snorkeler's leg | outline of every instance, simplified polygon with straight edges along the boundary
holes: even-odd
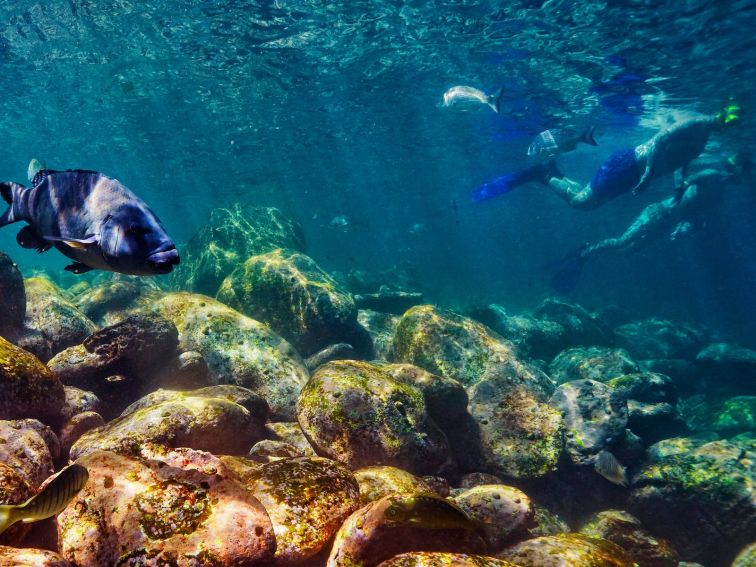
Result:
[[[571,206],[581,209],[589,209],[593,208],[598,204],[594,201],[592,192],[590,185],[583,185],[575,181],[564,177],[561,178],[553,177],[548,180],[548,185],[552,190],[556,194],[567,202]]]
[[[551,160],[550,162],[537,164],[526,168],[510,172],[485,183],[474,190],[472,197],[474,202],[479,202],[507,193],[524,184],[529,183],[539,183],[546,184],[549,179],[561,177],[555,163]]]

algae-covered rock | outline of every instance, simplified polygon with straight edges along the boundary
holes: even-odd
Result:
[[[550,535],[556,535],[571,532],[568,524],[560,517],[549,509],[543,506],[534,505],[534,524],[529,530],[530,536],[535,537]]]
[[[68,459],[71,448],[83,434],[94,429],[105,425],[105,421],[99,413],[92,411],[86,411],[72,416],[62,427],[59,433],[59,437],[61,446],[61,450],[64,460]]]
[[[613,336],[610,330],[595,313],[590,312],[580,305],[570,303],[558,298],[547,298],[533,311],[533,317],[557,323],[565,329],[564,340],[570,343],[562,345],[563,349],[573,345],[609,345],[613,340]]]
[[[349,515],[359,507],[359,486],[351,472],[342,465],[327,459],[315,457],[300,457],[267,463],[247,474],[244,480],[246,485],[263,505],[271,520],[276,538],[275,565],[296,564],[319,553]]]
[[[707,346],[696,355],[696,363],[704,375],[707,383],[712,389],[730,388],[734,392],[746,394],[756,394],[756,351],[742,346],[728,343],[716,343]]]
[[[565,444],[566,451],[574,465],[593,465],[595,457],[601,450],[609,447],[613,441],[619,440],[624,434],[628,418],[626,402],[620,394],[605,384],[592,380],[576,380],[559,385],[550,402],[562,412],[566,429]]]
[[[57,286],[45,278],[36,277],[25,279],[26,299],[27,299],[25,329],[17,344],[29,351],[45,362],[61,351],[82,341],[96,330],[96,325],[73,304]]]
[[[297,397],[309,376],[300,357],[290,344],[274,333],[266,326],[209,297],[187,293],[172,293],[161,298],[152,307],[165,318],[173,322],[179,332],[179,347],[183,350],[200,352],[209,366],[211,378],[217,383],[236,385],[251,389],[267,401],[275,418],[292,421]]]
[[[71,386],[64,386],[64,391],[65,399],[63,408],[61,410],[61,415],[62,421],[66,421],[75,415],[85,412],[92,411],[96,412],[100,410],[100,399],[92,392],[87,391]]]
[[[549,394],[553,389],[553,384],[543,372],[518,359],[515,347],[484,326],[470,319],[430,305],[412,307],[402,316],[396,330],[393,343],[395,361],[413,364],[441,376],[455,379],[467,387],[489,378],[505,376],[513,389],[521,387],[542,394]]]
[[[580,533],[592,537],[602,538],[616,544],[625,550],[638,565],[653,567],[676,567],[679,559],[677,553],[666,540],[656,538],[647,531],[637,518],[622,510],[607,510],[599,513],[591,519],[580,529]]]
[[[280,441],[284,442],[296,448],[303,453],[304,456],[314,456],[315,452],[310,443],[305,436],[298,422],[276,422],[266,425],[267,434],[274,439]]]
[[[730,398],[712,398],[701,395],[686,400],[681,404],[683,416],[689,428],[694,432],[714,432],[725,435],[732,435],[747,431],[756,431],[756,396],[738,396]]]
[[[154,443],[169,447],[188,447],[220,454],[245,454],[254,443],[262,438],[267,414],[261,399],[253,405],[253,412],[233,399],[235,391],[228,395],[210,388],[187,392],[158,391],[125,410],[122,416],[81,436],[71,449],[71,458],[75,459],[98,450],[106,450],[128,455],[138,455],[143,444]]]
[[[65,401],[65,393],[62,383],[35,356],[0,337],[0,419],[34,418],[55,423],[61,418],[61,411]]]
[[[31,485],[18,470],[0,461],[0,503],[4,505],[15,505],[22,504],[30,498],[34,493]],[[28,524],[16,523],[4,531],[0,536],[0,565],[4,565],[1,561],[4,544],[18,546],[21,542],[28,531],[30,526]],[[0,431],[3,431],[2,422],[0,422]]]
[[[49,550],[39,549],[10,547],[4,545],[0,545],[0,565],[11,567],[71,567],[71,564],[58,554]]]
[[[395,315],[368,310],[360,309],[357,316],[358,323],[367,331],[372,341],[374,350],[374,357],[376,360],[387,361],[392,359],[393,355],[393,337],[400,318]]]
[[[751,567],[756,564],[756,542],[754,542],[742,549],[741,551],[733,561],[731,567]]]
[[[271,522],[263,506],[220,460],[205,453],[186,451],[165,455],[165,460],[136,459],[106,451],[97,451],[76,461],[89,470],[89,481],[58,517],[58,538],[60,554],[78,566],[133,565],[211,565],[224,567],[272,564],[276,544]]]
[[[39,430],[40,423],[35,424],[28,420],[6,421],[0,419],[0,462],[14,470],[30,487],[35,489],[49,476],[53,473],[53,456],[47,442]]]
[[[639,371],[637,363],[631,359],[626,350],[603,347],[591,347],[576,347],[565,350],[558,354],[550,364],[549,369],[550,376],[559,384],[573,380],[587,379],[602,382],[607,382],[611,379]]]
[[[297,416],[300,426],[318,454],[338,460],[352,469],[379,464],[396,466],[416,474],[433,474],[448,460],[449,453],[445,437],[428,415],[422,393],[418,389],[394,380],[383,369],[365,362],[349,361],[334,361],[319,368],[304,388],[297,403]]]
[[[9,340],[13,340],[22,332],[23,328],[26,309],[26,297],[23,278],[17,266],[8,255],[0,251],[0,314],[0,336]]]
[[[529,537],[529,529],[534,527],[534,507],[528,496],[517,488],[499,484],[476,486],[455,495],[454,500],[470,517],[481,523],[485,537],[487,552],[493,554],[502,550],[507,546]]]
[[[660,442],[666,448],[659,450],[652,446],[648,452],[653,457],[633,478],[634,489],[629,500],[630,511],[657,534],[670,540],[683,558],[709,564],[727,564],[740,548],[751,541],[756,528],[756,439],[748,436],[708,442],[701,440],[668,440]]]
[[[75,295],[72,301],[74,305],[90,319],[100,326],[109,326],[119,322],[133,313],[142,301],[158,299],[162,292],[155,282],[148,278],[119,275],[110,280],[88,288]]]
[[[693,359],[702,347],[703,336],[701,332],[688,325],[676,324],[666,320],[655,318],[645,320],[635,321],[619,326],[614,330],[617,346],[626,350],[636,359]]]
[[[333,343],[343,342],[351,344],[359,352],[364,352],[369,357],[372,353],[369,336],[356,322],[357,311],[352,297],[344,290],[308,256],[295,251],[279,250],[250,257],[224,280],[216,295],[219,300],[249,316],[265,323],[295,346],[303,355],[308,356]]]
[[[538,478],[555,470],[564,446],[564,424],[559,410],[543,402],[534,394],[526,390],[509,391],[511,386],[506,377],[485,379],[471,388],[469,409],[471,418],[458,424],[457,428],[446,428],[454,454],[463,470],[485,472],[507,478],[526,479]]]
[[[570,533],[550,536],[542,536],[522,542],[502,552],[498,556],[512,562],[521,567],[561,567],[569,565],[571,567],[634,567],[635,563],[629,555],[620,547],[613,543],[603,539],[589,537],[581,534]]]
[[[499,559],[478,555],[455,553],[427,552],[412,552],[398,555],[379,564],[379,567],[516,567],[515,564]]]
[[[421,493],[433,492],[432,487],[421,478],[399,468],[389,466],[380,465],[361,468],[355,471],[354,475],[359,485],[359,490],[361,506],[392,494],[411,495]]]
[[[262,464],[268,463],[283,459],[287,459],[307,456],[298,448],[285,442],[271,439],[264,439],[254,444],[247,455],[249,459]]]
[[[275,208],[257,207],[235,203],[227,207],[213,209],[207,222],[191,239],[182,251],[182,263],[174,273],[174,280],[180,288],[214,296],[224,278],[251,256],[266,253],[279,248],[283,248],[304,251],[305,247],[304,233],[300,225]]]
[[[353,513],[342,525],[337,534],[327,563],[327,567],[352,567],[356,566],[371,567],[399,554],[407,552],[420,551],[428,552],[439,551],[470,553],[478,550],[482,544],[482,540],[467,530],[455,528],[431,529],[408,522],[395,522],[386,517],[386,512],[392,505],[403,500],[406,496],[390,495],[370,503]]]

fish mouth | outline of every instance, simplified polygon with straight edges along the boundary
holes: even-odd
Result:
[[[166,274],[171,272],[174,266],[180,263],[179,253],[175,247],[171,247],[171,248],[154,253],[148,257],[146,261],[154,273],[161,274]]]

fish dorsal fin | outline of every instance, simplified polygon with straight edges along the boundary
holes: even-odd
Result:
[[[33,182],[38,173],[44,169],[45,169],[44,165],[36,158],[32,158],[29,163],[27,171],[27,176],[29,181]]]

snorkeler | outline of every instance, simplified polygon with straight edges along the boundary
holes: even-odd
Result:
[[[703,151],[711,133],[733,124],[739,119],[739,106],[731,105],[715,115],[685,120],[675,123],[659,132],[648,141],[633,148],[616,151],[602,164],[590,182],[585,185],[566,178],[559,172],[554,161],[539,164],[501,176],[477,188],[473,194],[473,201],[479,202],[507,193],[528,182],[536,182],[548,185],[553,191],[573,207],[587,210],[596,208],[628,191],[638,194],[647,188],[651,180],[681,169],[684,177],[686,166]]]
[[[728,167],[729,171],[721,171],[706,169],[692,175],[684,181],[681,194],[670,197],[662,201],[649,204],[620,237],[606,239],[582,247],[563,260],[561,268],[551,282],[553,288],[562,292],[571,291],[576,285],[583,266],[589,258],[602,251],[631,252],[660,238],[667,236],[672,240],[691,234],[702,224],[704,218],[709,215],[720,198],[724,184],[744,178],[750,179],[752,175],[751,161],[741,155],[729,160]]]

